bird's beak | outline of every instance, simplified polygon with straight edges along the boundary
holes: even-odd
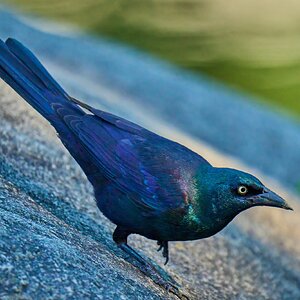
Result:
[[[253,200],[254,204],[254,205],[261,206],[269,206],[276,207],[288,210],[293,210],[282,197],[281,197],[274,192],[268,189],[269,188],[264,188],[264,190],[262,194],[255,196]]]

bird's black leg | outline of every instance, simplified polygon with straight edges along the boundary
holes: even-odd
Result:
[[[136,251],[131,247],[128,245],[127,240],[128,236],[132,233],[129,231],[124,229],[119,226],[117,226],[113,234],[113,239],[119,247],[120,248],[131,257],[133,258],[142,265],[150,270],[151,269],[155,270],[155,268],[149,263]]]
[[[162,253],[164,258],[166,258],[166,260],[164,264],[166,265],[168,263],[169,259],[168,243],[168,241],[157,241],[157,243],[159,246],[160,247],[156,250],[159,251],[163,249],[163,252]]]
[[[142,267],[140,269],[145,275],[149,277],[157,284],[161,286],[167,290],[167,291],[172,293],[176,295],[181,299],[187,299],[187,297],[180,292],[178,288],[178,284],[170,277],[166,280],[153,265],[148,262],[136,251],[127,244],[127,239],[131,232],[122,228],[117,226],[113,234],[113,239],[116,243],[120,249],[121,249],[131,257],[135,259]]]

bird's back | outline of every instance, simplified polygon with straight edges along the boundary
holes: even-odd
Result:
[[[194,175],[202,165],[209,166],[208,162],[201,157],[184,146],[164,138],[126,120],[85,105],[92,114],[88,114],[82,117],[69,117],[66,122],[93,158],[94,163],[105,178],[106,182],[93,183],[98,204],[103,213],[116,224],[131,227],[147,220],[152,220],[156,217],[161,217],[164,213],[185,207],[194,195]]]

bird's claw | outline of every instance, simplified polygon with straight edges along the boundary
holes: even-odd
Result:
[[[163,250],[162,254],[165,259],[166,257],[166,260],[164,264],[165,266],[168,263],[169,259],[168,243],[167,241],[157,241],[157,243],[159,246],[159,248],[157,250],[158,252],[162,250],[163,248]]]
[[[187,296],[180,292],[179,287],[179,286],[175,280],[169,275],[162,270],[162,273],[158,270],[151,264],[145,260],[142,256],[133,249],[126,243],[122,243],[118,245],[124,252],[128,254],[130,258],[134,258],[137,263],[139,264],[139,268],[141,272],[142,272],[147,276],[151,278],[155,283],[163,288],[167,291],[175,295],[180,299],[189,299]],[[163,254],[165,258],[164,251],[165,253],[165,248],[164,248],[163,253]],[[165,246],[163,244],[162,246],[163,248]]]

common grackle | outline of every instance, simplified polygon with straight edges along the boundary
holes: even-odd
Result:
[[[171,141],[133,123],[109,113],[96,109],[69,96],[51,76],[33,54],[19,42],[9,38],[5,43],[0,40],[0,76],[5,81],[33,107],[50,122],[56,130],[61,141],[81,167],[93,187],[97,204],[102,213],[117,226],[113,234],[113,239],[122,250],[129,254],[144,267],[145,273],[154,274],[156,269],[126,243],[128,236],[134,233],[158,241],[159,249],[163,249],[163,255],[168,263],[168,242],[202,239],[213,235],[222,229],[239,213],[253,206],[270,206],[291,209],[283,199],[263,185],[261,181],[249,174],[234,169],[214,167],[202,157],[178,143]],[[173,285],[162,277],[156,281],[168,289]]]

